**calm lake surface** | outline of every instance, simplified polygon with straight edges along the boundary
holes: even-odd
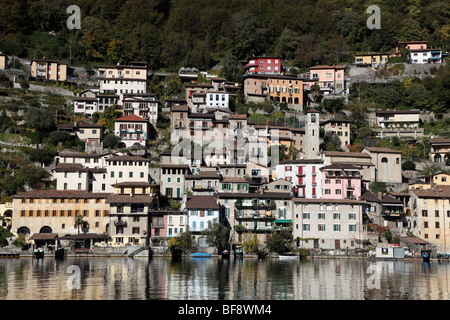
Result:
[[[409,260],[393,262],[366,260],[332,259],[285,260],[271,259],[260,261],[256,259],[230,260],[222,260],[218,258],[186,258],[176,263],[169,258],[155,257],[150,260],[146,258],[130,258],[68,257],[61,262],[49,257],[43,259],[21,258],[12,259],[0,258],[0,299],[7,300],[197,300],[417,300],[448,300],[450,296],[450,261],[424,263],[419,260]]]

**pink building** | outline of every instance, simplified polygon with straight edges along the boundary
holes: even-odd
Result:
[[[310,68],[310,77],[313,81],[315,80],[319,86],[322,91],[330,91],[335,93],[339,92],[345,88],[345,81],[344,76],[345,68],[341,66],[336,66],[321,65],[315,66]]]
[[[361,195],[361,176],[359,168],[350,164],[334,164],[321,168],[322,174],[322,198],[327,199],[358,199]]]
[[[253,57],[249,58],[248,62],[245,67],[247,73],[252,74],[258,73],[267,74],[281,74],[281,59],[278,57],[268,57],[262,56],[264,57]]]
[[[427,41],[410,41],[408,42],[398,42],[398,44],[396,46],[395,50],[392,55],[395,56],[400,56],[401,54],[401,48],[407,48],[405,49],[409,51],[414,50],[422,50],[427,49]]]

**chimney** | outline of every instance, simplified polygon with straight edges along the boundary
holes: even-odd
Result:
[[[377,199],[382,199],[382,192],[378,192],[377,197],[379,198]]]

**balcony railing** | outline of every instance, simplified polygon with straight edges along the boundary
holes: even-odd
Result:
[[[127,227],[127,222],[125,221],[120,220],[116,220],[115,222],[114,220],[114,225],[116,226],[123,227]]]
[[[271,214],[257,213],[238,213],[235,217],[236,219],[241,220],[276,220],[275,215]]]
[[[251,204],[246,204],[248,205],[242,204],[236,204],[236,209],[242,209],[261,210],[276,210],[276,204],[274,203],[264,204],[266,203],[253,203]]]

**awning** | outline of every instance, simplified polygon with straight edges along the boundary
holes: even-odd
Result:
[[[278,219],[273,222],[277,223],[292,223],[292,220],[288,219]]]
[[[58,234],[54,233],[35,233],[28,239],[33,240],[53,240],[58,239]]]

